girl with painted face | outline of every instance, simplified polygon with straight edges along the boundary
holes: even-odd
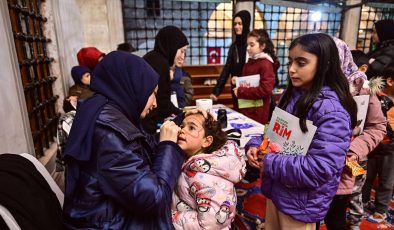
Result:
[[[216,101],[221,93],[230,75],[233,76],[241,76],[242,69],[246,61],[247,36],[250,31],[250,25],[251,17],[249,11],[243,10],[235,14],[233,21],[233,30],[235,34],[235,41],[231,45],[228,52],[226,61],[225,65],[215,86],[211,95],[210,96],[212,100]],[[233,108],[237,109],[236,108],[236,98],[232,91],[233,101]],[[234,85],[231,86],[234,88]]]
[[[226,134],[222,131],[220,123],[213,119],[212,115],[198,112],[199,113],[191,113],[186,115],[181,125],[181,130],[178,137],[177,143],[184,152],[187,160],[182,167],[182,172],[175,190],[173,197],[173,222],[175,229],[224,229],[229,228],[235,215],[236,199],[236,194],[234,188],[234,184],[240,181],[243,177],[245,173],[245,163],[243,156],[235,143],[231,141],[226,141]]]
[[[172,229],[170,206],[174,187],[179,176],[184,158],[182,151],[176,143],[180,128],[172,122],[165,122],[161,128],[160,138],[147,135],[142,129],[140,120],[147,116],[156,106],[156,98],[159,76],[144,60],[134,55],[120,51],[114,51],[107,55],[97,65],[93,73],[90,86],[96,94],[81,104],[76,115],[64,153],[66,166],[64,216],[67,229]]]
[[[261,138],[252,139],[245,147],[249,163],[262,171],[262,192],[267,198],[265,229],[269,230],[276,229],[315,229],[316,223],[323,219],[337,190],[341,174],[344,167],[346,154],[349,148],[352,129],[356,126],[357,118],[357,106],[350,92],[348,82],[341,69],[338,50],[334,41],[329,35],[318,33],[302,35],[291,42],[289,49],[289,84],[281,99],[278,106],[282,109],[300,118],[299,126],[304,133],[308,132],[306,124],[307,120],[312,121],[317,129],[306,155],[286,155],[279,153],[269,153],[259,159],[257,146],[261,143]]]

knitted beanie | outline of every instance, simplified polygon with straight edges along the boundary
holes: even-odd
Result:
[[[91,73],[91,70],[88,68],[84,66],[74,66],[71,70],[71,75],[75,83],[82,83],[81,80],[84,74],[87,73]]]

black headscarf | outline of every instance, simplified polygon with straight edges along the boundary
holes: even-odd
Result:
[[[242,10],[235,14],[234,19],[237,17],[240,17],[242,21],[243,30],[241,35],[236,35],[236,40],[235,40],[237,44],[246,44],[247,40],[247,36],[250,31],[250,26],[251,16],[249,12],[245,10]]]
[[[154,51],[161,53],[168,61],[170,66],[174,65],[174,60],[178,49],[179,49],[189,44],[189,43],[186,37],[180,29],[174,26],[167,26],[159,30],[158,34],[156,35],[155,42]]]
[[[157,73],[141,58],[125,52],[119,51],[114,51],[104,57],[95,68],[91,82],[90,87],[96,94],[82,103],[78,108],[72,127],[65,151],[65,156],[73,158],[80,161],[88,161],[91,155],[92,143],[96,120],[102,109],[106,103],[110,103],[119,109],[134,124],[136,124],[148,100],[158,83],[159,77]]]
[[[237,61],[234,64],[232,74],[238,74],[234,76],[239,76],[246,61],[247,41],[247,36],[250,31],[250,25],[251,17],[249,12],[245,10],[242,10],[235,14],[234,18],[235,20],[235,17],[240,17],[242,21],[243,30],[241,35],[236,35],[235,46],[236,44],[238,59],[237,57]]]
[[[381,43],[388,40],[394,39],[394,20],[387,19],[385,20],[381,20],[376,22],[375,24],[375,28],[379,38],[380,43]]]

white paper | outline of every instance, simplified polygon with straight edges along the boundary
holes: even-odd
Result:
[[[358,96],[355,96],[353,97],[357,104],[357,110],[358,108],[357,115],[357,126],[354,131],[357,133],[353,133],[357,135],[358,135],[362,133],[365,123],[365,121],[368,109],[369,101],[369,95],[362,95]]]
[[[172,92],[171,95],[170,100],[175,107],[179,108],[177,99],[177,95],[176,92]]]
[[[267,130],[267,136],[270,140],[272,142],[279,144],[280,148],[280,154],[289,155],[306,155],[317,128],[311,121],[307,120],[306,123],[308,131],[305,133],[302,132],[299,123],[299,118],[277,107],[273,111],[272,117],[269,123]]]

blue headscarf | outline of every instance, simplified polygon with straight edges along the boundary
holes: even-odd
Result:
[[[90,160],[94,130],[97,118],[105,104],[110,103],[119,109],[133,124],[137,124],[141,114],[146,105],[148,99],[153,92],[158,83],[159,77],[157,73],[141,58],[125,52],[118,51],[114,51],[104,57],[95,68],[91,81],[90,88],[97,93],[82,103],[78,108],[67,143],[65,150],[65,158],[70,157],[80,161],[86,161]]]

